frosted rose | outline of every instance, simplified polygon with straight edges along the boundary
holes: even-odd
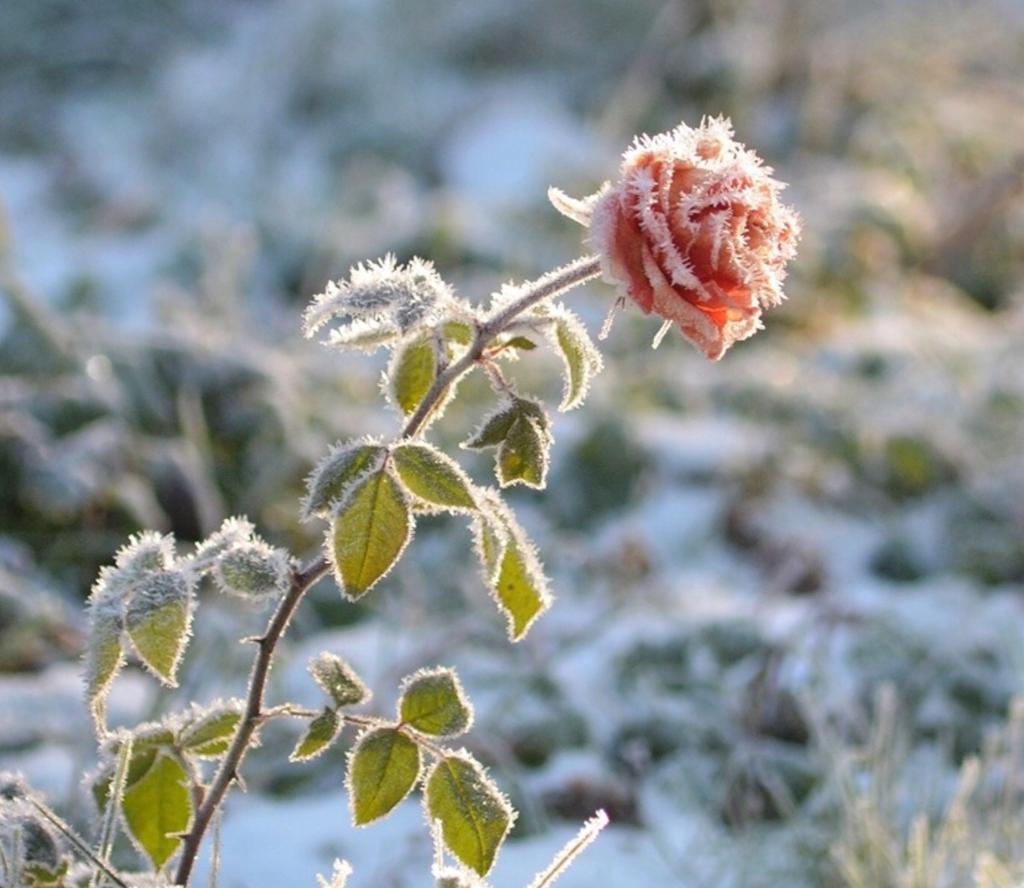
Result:
[[[782,302],[786,263],[794,256],[801,224],[796,213],[778,199],[783,186],[753,152],[734,140],[730,121],[720,118],[704,121],[695,129],[683,124],[668,133],[638,139],[624,155],[620,181],[583,200],[573,200],[553,188],[550,195],[557,209],[589,227],[589,243],[600,258],[605,279],[647,313],[654,313],[674,325],[709,358],[717,361],[734,342],[745,339],[762,327],[762,310]]]

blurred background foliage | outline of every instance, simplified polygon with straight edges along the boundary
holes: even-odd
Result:
[[[994,826],[978,793],[953,812],[970,847],[921,841],[921,821],[941,831],[963,762],[983,753],[983,770],[1016,800],[1020,748],[998,740],[1024,673],[1024,76],[1024,9],[1018,0],[630,0],[331,0],[127,1],[5,0],[0,22],[0,762],[23,769],[81,821],[89,818],[74,776],[92,754],[76,678],[84,597],[97,570],[132,531],[171,530],[186,547],[232,514],[247,513],[270,540],[308,554],[321,529],[297,524],[297,501],[310,466],[337,437],[394,431],[398,419],[378,406],[380,360],[332,355],[300,340],[297,314],[308,297],[354,262],[391,252],[429,256],[462,293],[482,300],[504,280],[535,275],[580,253],[580,233],[545,206],[547,184],[586,194],[610,176],[631,136],[722,112],[776,170],[804,219],[805,239],[788,283],[789,303],[768,318],[768,329],[713,366],[676,339],[651,351],[652,323],[626,312],[605,344],[608,366],[585,410],[558,419],[550,490],[515,499],[555,578],[560,601],[524,644],[511,649],[482,597],[459,521],[426,524],[389,586],[355,608],[324,583],[299,621],[275,694],[305,695],[304,654],[332,645],[386,687],[407,670],[440,661],[458,666],[481,714],[474,741],[524,814],[506,858],[508,884],[573,822],[603,805],[620,826],[565,882],[621,872],[627,884],[734,885],[1002,885],[1022,874],[1017,801]],[[296,882],[334,852],[353,857],[368,883],[422,884],[416,862],[398,861],[342,822],[338,756],[301,768],[281,765],[293,737],[271,728],[249,786],[273,799],[260,814],[268,824],[330,794],[338,822],[321,817],[305,854],[286,860]],[[261,618],[208,595],[180,698],[234,692],[244,680],[247,656],[222,642]],[[226,819],[224,884],[261,884],[277,861],[237,858],[253,825]],[[434,434],[450,449],[488,406],[487,386],[475,379]],[[113,702],[122,718],[142,717],[169,701],[140,676],[127,676]],[[554,358],[530,354],[515,371],[523,388],[554,397]],[[597,327],[613,294],[593,283],[571,301]],[[878,724],[876,701],[893,689],[899,730]],[[463,455],[481,481],[490,467]]]

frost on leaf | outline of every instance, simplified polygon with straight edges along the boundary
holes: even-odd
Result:
[[[545,486],[548,463],[548,449],[549,440],[542,429],[534,418],[521,413],[512,423],[504,440],[499,447],[496,463],[498,480],[503,487],[519,483],[541,490]]]
[[[162,571],[145,575],[134,584],[131,596],[125,607],[124,622],[126,631],[142,663],[166,685],[176,686],[176,671],[188,639],[192,616],[192,602],[194,590],[194,577],[182,571]]]
[[[486,774],[481,766],[468,752],[450,753],[438,761],[425,781],[424,801],[429,822],[440,821],[444,844],[460,862],[481,876],[486,875],[492,867],[498,851],[514,821],[515,814],[509,802]]]
[[[104,567],[90,597],[89,608],[89,635],[84,662],[87,696],[91,713],[98,730],[103,733],[106,723],[106,698],[114,679],[125,661],[122,640],[123,621],[122,614],[122,601],[117,589],[110,588],[112,581],[116,584],[114,569]]]
[[[534,547],[510,510],[495,490],[486,490],[481,497],[482,509],[480,522],[474,526],[477,550],[493,597],[508,619],[508,629],[511,640],[517,641],[523,638],[536,619],[551,606],[552,599],[548,582]]]
[[[485,418],[478,428],[461,446],[466,449],[485,449],[502,443],[516,417],[516,403],[513,397],[499,403],[497,407]]]
[[[179,731],[179,742],[182,748],[192,755],[202,758],[217,758],[226,753],[242,718],[244,705],[240,699],[220,701],[205,707],[194,707],[187,714]]]
[[[489,588],[493,586],[509,539],[509,535],[504,525],[492,508],[481,511],[474,519],[472,529],[475,550],[478,557],[485,582]]]
[[[174,673],[188,635],[194,579],[190,571],[176,569],[172,537],[147,532],[134,537],[115,555],[115,566],[103,568],[91,592],[89,601],[90,635],[84,662],[88,701],[97,729],[101,734],[105,732],[105,702],[110,686],[124,662],[125,632],[145,665],[167,684],[174,684]]]
[[[388,389],[389,399],[407,416],[415,412],[433,384],[438,372],[438,352],[433,338],[428,335],[416,337],[399,345],[395,350],[387,371]]]
[[[360,736],[350,754],[347,778],[354,824],[361,826],[387,815],[409,794],[419,778],[421,766],[420,749],[411,739],[394,727],[382,727],[367,730]]]
[[[307,479],[307,495],[302,504],[301,519],[308,522],[313,516],[329,517],[332,507],[344,498],[353,482],[365,474],[378,470],[387,454],[386,448],[369,438],[336,444],[321,461]]]
[[[403,681],[399,708],[399,716],[402,722],[422,733],[432,736],[449,738],[459,736],[470,729],[473,718],[473,710],[455,672],[448,668],[435,668],[414,673]]]
[[[478,429],[462,446],[469,449],[484,449],[497,446],[496,461],[496,474],[503,487],[519,483],[539,489],[545,487],[548,464],[548,453],[553,441],[550,429],[550,420],[540,403],[531,399],[512,396],[487,417]]]
[[[365,476],[354,485],[349,496],[338,505],[326,539],[327,556],[333,567],[336,579],[344,594],[353,599],[359,598],[389,572],[400,556],[412,534],[414,523],[408,496],[388,469],[380,469]]]
[[[122,793],[147,775],[161,751],[170,751],[175,743],[174,732],[161,722],[139,724],[132,732],[120,731],[108,739],[101,749],[101,766],[89,782],[92,795],[98,810],[102,812],[106,809],[115,790],[115,773],[118,760],[130,740],[130,756],[126,763]],[[123,795],[116,803],[123,801]]]
[[[288,761],[295,762],[306,761],[316,757],[324,752],[338,737],[343,726],[343,721],[336,711],[329,707],[325,707],[318,715],[311,719],[303,736],[299,741],[290,756]]]
[[[399,444],[393,452],[394,465],[397,473],[407,490],[427,506],[454,512],[473,511],[476,507],[470,480],[455,462],[433,446],[423,443]]]
[[[399,265],[394,256],[389,255],[379,261],[351,267],[348,280],[328,283],[324,292],[316,296],[304,315],[303,328],[306,337],[312,337],[331,321],[341,322],[331,332],[325,343],[331,345],[371,348],[411,331],[437,322],[447,306],[456,300],[452,290],[439,276],[431,263],[415,257],[405,266]]]
[[[180,836],[189,829],[193,812],[193,801],[187,773],[179,758],[161,751],[143,777],[125,790],[122,806],[123,815],[130,835],[136,845],[150,859],[155,870],[161,870],[178,849],[182,840]]]
[[[225,520],[217,531],[200,544],[192,558],[191,567],[196,573],[205,573],[213,568],[218,558],[227,551],[237,545],[249,542],[254,538],[255,528],[249,520],[243,517],[232,517]]]
[[[115,553],[115,566],[126,579],[130,580],[149,572],[163,570],[171,567],[174,561],[174,547],[173,538],[169,535],[161,535],[154,532],[147,531],[129,538],[129,542]]]
[[[313,678],[338,707],[361,704],[369,701],[371,693],[362,680],[347,662],[328,652],[322,652],[310,661],[309,670]]]
[[[224,592],[251,599],[260,599],[282,594],[287,590],[290,582],[290,566],[288,554],[284,550],[273,548],[260,540],[249,542],[237,543],[222,554],[217,560],[214,575],[218,588]]]
[[[578,407],[586,397],[591,380],[603,367],[602,358],[583,324],[577,316],[562,305],[553,307],[551,315],[553,322],[548,328],[548,336],[561,356],[564,364],[564,386],[559,410],[568,411]]]

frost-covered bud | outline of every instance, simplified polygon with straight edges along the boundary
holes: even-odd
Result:
[[[696,129],[683,124],[668,133],[638,139],[624,155],[619,182],[582,201],[574,201],[554,189],[550,196],[557,209],[590,228],[589,243],[601,260],[604,277],[646,313],[655,313],[674,326],[710,359],[718,360],[734,342],[747,338],[761,328],[761,310],[780,304],[786,263],[794,256],[800,229],[798,214],[778,200],[783,186],[755,154],[734,140],[730,121],[723,118],[704,120]]]
[[[174,538],[170,535],[162,535],[149,530],[129,537],[129,542],[115,554],[115,563],[125,579],[134,579],[146,572],[168,569],[173,565],[175,559],[174,550]]]
[[[192,569],[198,573],[204,573],[212,569],[218,559],[227,551],[237,545],[248,543],[255,537],[255,528],[249,520],[243,517],[230,517],[224,521],[218,530],[198,546],[192,560]]]
[[[218,558],[214,571],[215,582],[222,591],[245,598],[260,599],[283,593],[288,587],[290,580],[290,565],[288,555],[284,550],[272,548],[261,540],[256,539],[250,542],[236,544]]]

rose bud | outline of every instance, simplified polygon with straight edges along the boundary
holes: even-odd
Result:
[[[748,338],[762,327],[761,310],[780,304],[786,263],[794,256],[801,224],[795,211],[778,200],[783,186],[755,154],[734,140],[731,124],[726,118],[705,119],[697,129],[682,124],[671,132],[637,139],[624,156],[619,181],[582,200],[573,200],[554,188],[548,193],[557,210],[590,228],[588,242],[600,258],[604,279],[618,288],[620,304],[628,297],[647,314],[654,313],[666,321],[654,344],[673,325],[711,360],[718,360],[734,342]]]

